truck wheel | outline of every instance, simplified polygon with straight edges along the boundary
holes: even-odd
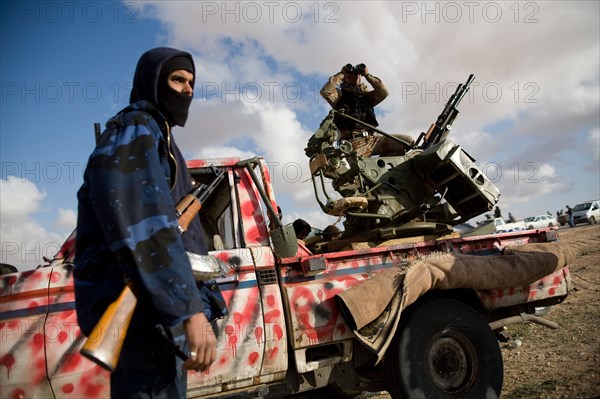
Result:
[[[499,398],[503,381],[503,368],[501,352],[496,337],[480,314],[466,304],[454,300],[438,299],[416,305],[415,309],[407,308],[407,314],[402,316],[398,332],[387,351],[385,361],[385,376],[387,388],[394,399],[432,398],[441,399],[470,399]]]
[[[596,223],[595,217],[593,216],[592,215],[589,219],[589,223],[592,225]]]

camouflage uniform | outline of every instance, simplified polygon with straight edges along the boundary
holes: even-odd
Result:
[[[347,114],[376,127],[378,123],[375,117],[374,107],[383,101],[388,95],[388,91],[380,79],[370,74],[366,74],[365,78],[373,88],[370,92],[363,82],[358,85],[350,85],[343,82],[344,76],[341,72],[329,78],[328,82],[323,87],[320,92],[323,98],[336,110],[344,109]],[[404,154],[408,147],[383,135],[373,132],[361,125],[342,117],[337,117],[333,119],[341,134],[341,138],[350,142],[359,156],[368,157],[374,155],[391,156]],[[409,135],[395,134],[394,136],[412,145],[414,141]]]
[[[196,283],[185,250],[206,255],[207,248],[200,220],[197,216],[183,235],[179,233],[175,205],[192,189],[192,182],[184,160],[172,137],[169,123],[153,103],[139,99],[107,122],[106,127],[89,159],[84,175],[84,182],[78,192],[77,249],[74,272],[77,316],[82,331],[88,336],[108,305],[114,301],[123,288],[126,280],[133,282],[138,300],[116,371],[111,374],[111,393],[113,397],[164,398],[185,397],[186,373],[172,351],[166,349],[155,329],[157,323],[173,328],[194,314],[204,312],[210,321],[227,313],[219,288],[214,282]],[[191,55],[164,47],[155,55],[164,61],[176,55]],[[157,80],[161,62],[146,66],[154,69]],[[175,337],[178,342],[183,342],[182,337]]]

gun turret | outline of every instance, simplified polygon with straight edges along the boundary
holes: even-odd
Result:
[[[407,145],[408,151],[402,155],[368,157],[360,155],[353,146],[352,141],[340,139],[333,117],[337,116],[350,119],[369,131],[395,138],[387,133],[339,111],[332,111],[311,138],[305,151],[310,160],[311,177],[317,201],[324,212],[333,216],[344,217],[344,236],[330,245],[344,245],[356,240],[379,242],[385,239],[415,235],[443,235],[452,232],[452,226],[488,211],[497,203],[500,193],[478,167],[474,159],[457,144],[446,138],[459,112],[457,108],[475,77],[472,73],[465,83],[459,85],[446,104],[442,112],[426,133],[422,133],[415,144]],[[330,193],[324,179],[331,179],[331,186],[338,193]]]

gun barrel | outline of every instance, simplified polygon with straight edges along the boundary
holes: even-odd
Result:
[[[433,123],[427,132],[419,137],[419,141],[423,136],[423,143],[421,148],[425,149],[432,145],[437,143],[444,139],[448,134],[454,121],[459,113],[457,107],[462,99],[469,89],[470,84],[472,83],[475,77],[472,73],[464,84],[459,84],[456,90],[445,105],[444,109],[437,119],[435,123]]]

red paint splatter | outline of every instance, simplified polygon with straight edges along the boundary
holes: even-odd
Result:
[[[279,347],[275,347],[269,352],[268,357],[270,361],[271,359],[271,361],[277,357],[279,349],[277,348]]]
[[[270,308],[271,307],[275,306],[275,299],[274,295],[271,294],[267,296],[267,304]]]
[[[5,355],[0,359],[0,364],[6,367],[7,371],[7,379],[10,379],[10,372],[15,362],[15,357],[11,354],[9,353]]]
[[[272,310],[274,311],[267,312],[264,317],[265,323],[273,323],[273,322],[278,320],[280,316],[281,313],[280,310]]]
[[[238,338],[236,334],[234,334],[235,330],[233,327],[228,325],[225,329],[226,333],[228,336],[228,343],[231,349],[232,355],[232,357],[237,358],[237,346]]]
[[[555,294],[555,289],[556,288],[552,287],[548,289],[550,290],[548,291],[550,296],[556,295]]]
[[[258,344],[259,345],[261,344],[263,332],[263,328],[259,326],[257,328],[256,326],[254,333],[255,331],[255,337]]]
[[[63,385],[61,389],[63,393],[64,393],[68,394],[73,392],[74,388],[74,385],[70,383],[66,383],[68,384]]]
[[[553,280],[553,285],[557,286],[561,284],[562,280],[561,276],[555,276]]]
[[[56,283],[61,280],[61,274],[55,271],[54,270],[51,274],[50,279],[52,283]]]
[[[229,325],[226,325],[225,330],[226,334],[229,335],[233,334],[235,330],[233,326]]]
[[[99,397],[101,393],[105,387],[105,383],[98,383],[94,384],[90,383],[91,384],[86,385],[84,391],[85,395],[83,396],[88,397]]]
[[[36,352],[43,349],[44,345],[44,335],[41,333],[35,333],[33,337],[33,343],[34,351],[36,351]]]
[[[273,326],[273,331],[277,339],[277,340],[281,340],[281,339],[283,336],[283,331],[280,325],[277,324]]]
[[[252,366],[256,363],[259,358],[259,356],[258,352],[252,352],[248,357],[248,362],[250,366]]]
[[[33,385],[39,385],[43,381],[47,379],[46,370],[46,366],[45,357],[43,356],[43,352],[38,352],[42,354],[40,358],[38,358],[35,362],[34,368],[36,374],[32,377]]]
[[[75,370],[77,368],[81,361],[82,357],[77,353],[66,353],[63,357],[62,362],[62,366],[61,368],[63,372],[71,372]]]
[[[12,398],[16,399],[20,399],[25,397],[25,393],[23,389],[18,388],[16,389],[15,389],[9,397]]]
[[[68,338],[68,336],[67,332],[63,331],[61,331],[58,335],[58,340],[61,344],[65,342]]]
[[[226,356],[222,356],[219,360],[218,363],[221,367],[222,366],[226,364],[228,359],[227,358]]]
[[[14,285],[17,281],[17,277],[15,276],[9,276],[5,278],[5,281],[7,285]]]

